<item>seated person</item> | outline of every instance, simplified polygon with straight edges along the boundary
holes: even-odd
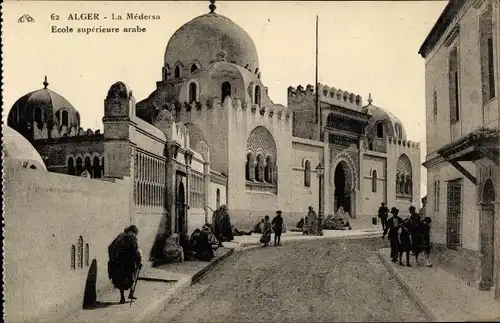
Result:
[[[240,236],[247,235],[251,235],[252,232],[241,231],[237,229],[233,224],[232,226],[233,236]]]
[[[210,261],[215,255],[212,246],[209,241],[207,234],[199,229],[196,229],[191,236],[190,241],[190,249],[194,258],[203,261]]]
[[[219,247],[219,242],[211,229],[211,225],[210,224],[206,224],[202,227],[202,231],[206,233],[208,238],[209,242],[214,250],[217,250]]]
[[[260,219],[262,220],[254,226],[253,233],[257,233],[260,234],[262,233],[262,228],[264,221],[264,219]]]
[[[164,252],[165,261],[168,263],[175,262],[183,262],[184,260],[184,254],[183,249],[180,245],[180,236],[178,233],[174,233],[166,239],[165,243]]]

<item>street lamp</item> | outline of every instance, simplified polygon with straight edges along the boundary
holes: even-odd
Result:
[[[319,180],[319,197],[318,218],[318,235],[322,235],[322,222],[323,218],[322,193],[322,181],[324,173],[324,167],[319,163],[316,168],[316,172]]]

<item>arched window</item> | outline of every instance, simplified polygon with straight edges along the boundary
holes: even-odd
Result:
[[[76,171],[75,175],[80,176],[80,173],[81,175],[83,164],[82,166],[82,161],[81,157],[78,157],[76,160]]]
[[[69,124],[69,114],[67,110],[63,110],[62,113],[62,120],[61,125],[64,126],[68,126]]]
[[[42,127],[43,119],[43,110],[39,107],[37,107],[34,112],[34,121],[37,122],[38,127],[40,128]]]
[[[311,165],[309,160],[307,160],[305,161],[304,174],[304,184],[306,187],[310,187],[311,183]]]
[[[376,134],[377,138],[383,138],[384,136],[384,124],[382,122],[378,122],[376,125]]]
[[[92,174],[92,168],[91,161],[90,157],[86,157],[85,160],[85,166],[84,168],[90,173],[88,174]]]
[[[254,160],[252,152],[247,154],[247,159],[245,169],[245,178],[250,181],[254,179]]]
[[[83,252],[83,238],[81,235],[78,239],[77,259],[77,261],[78,268],[83,268],[83,261],[84,257]]]
[[[36,170],[37,169],[35,165],[32,165],[28,168]]]
[[[176,78],[180,78],[181,75],[180,66],[176,66],[174,72],[174,77]]]
[[[257,181],[261,182],[263,181],[262,176],[263,178],[262,170],[263,172],[263,164],[262,155],[259,154],[257,157],[257,163],[255,173],[255,177]]]
[[[256,104],[260,106],[261,102],[261,90],[260,86],[257,85],[255,88],[254,99],[254,104]]]
[[[96,155],[93,160],[93,172],[92,177],[95,178],[101,178],[101,170],[99,158]]]
[[[396,193],[402,195],[408,196],[412,196],[413,191],[412,172],[412,168],[411,163],[409,158],[406,154],[402,154],[399,158],[397,162],[397,170],[396,189]]]
[[[70,258],[71,257],[70,261],[71,269],[75,269],[76,268],[75,264],[76,260],[76,252],[75,247],[73,244],[71,247],[71,254]]]
[[[266,160],[264,181],[270,183],[272,183],[272,172],[273,164],[271,156],[267,156]]]
[[[216,192],[216,208],[219,209],[220,205],[220,189],[217,189]]]
[[[74,161],[73,157],[70,157],[68,160],[67,171],[69,175],[75,175],[75,168]]]
[[[376,170],[373,170],[372,175],[372,192],[377,192],[377,174]]]
[[[87,244],[89,243],[85,244],[85,266],[89,266],[89,244]]]
[[[191,73],[192,73],[198,69],[199,68],[195,65],[197,64],[193,64],[191,67]]]
[[[231,96],[231,85],[230,83],[226,81],[227,82],[223,82],[221,88],[221,102],[224,102],[224,100],[227,96]]]
[[[189,103],[196,102],[197,100],[197,87],[196,83],[193,82],[189,84]]]

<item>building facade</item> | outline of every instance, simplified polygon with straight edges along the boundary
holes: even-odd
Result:
[[[499,102],[500,12],[498,0],[454,0],[449,2],[418,52],[425,60],[427,147],[427,155],[424,165],[427,169],[428,190],[426,212],[433,220],[433,239],[438,245],[440,260],[451,265],[447,267],[469,283],[483,290],[495,290],[495,297],[500,299],[500,222],[498,198],[499,184]]]
[[[169,215],[174,223],[187,221],[187,231],[193,228],[192,216],[209,218],[214,208],[221,204],[227,204],[234,224],[239,228],[249,229],[265,215],[271,215],[281,208],[290,226],[296,224],[311,205],[326,215],[334,213],[340,206],[351,215],[353,227],[369,227],[381,202],[397,207],[406,215],[411,204],[420,205],[420,145],[408,140],[402,123],[396,116],[372,104],[371,96],[366,106],[359,95],[324,85],[288,88],[288,106],[274,103],[268,94],[268,89],[262,81],[257,50],[251,37],[238,25],[211,9],[210,13],[194,18],[176,31],[167,44],[160,80],[152,94],[129,109],[133,111],[136,133],[145,126],[150,132],[166,119],[185,130],[189,149],[202,155],[199,169],[191,168],[189,174],[177,174],[175,187],[166,188],[162,173],[150,172],[149,167],[163,167],[165,155],[151,157],[143,153],[132,163],[140,177],[135,199],[137,204],[150,189],[159,190],[160,196],[154,207],[178,205]],[[49,89],[46,81],[43,89],[25,95],[15,103],[8,116],[8,124],[29,139],[44,158],[50,171],[79,175],[84,171],[93,178],[121,176],[109,173],[109,162],[125,162],[119,159],[112,161],[104,153],[106,144],[126,149],[108,138],[125,135],[111,116],[119,107],[108,107],[110,100],[106,103],[103,132],[82,129],[78,111],[66,99]],[[321,191],[316,171],[319,163],[324,170]],[[119,118],[133,118],[123,113]],[[209,150],[209,161],[203,154]]]

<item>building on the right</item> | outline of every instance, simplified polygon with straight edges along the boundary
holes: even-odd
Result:
[[[420,48],[419,53],[425,60],[426,129],[427,153],[424,165],[427,170],[427,185],[428,189],[426,213],[433,219],[432,238],[435,244],[436,260],[445,268],[479,289],[493,291],[496,299],[500,299],[500,203],[499,141],[500,81],[500,0],[453,0],[448,3]]]

